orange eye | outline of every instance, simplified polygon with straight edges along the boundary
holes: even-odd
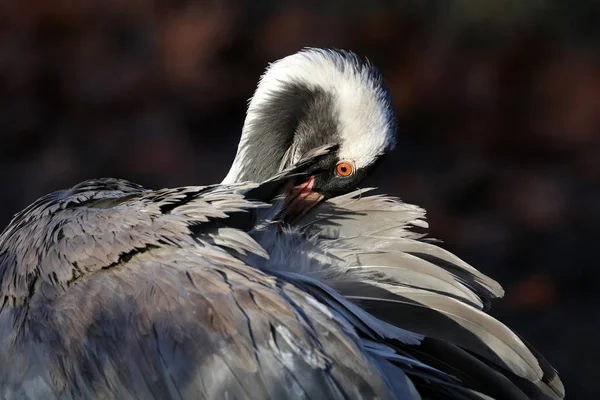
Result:
[[[350,176],[354,171],[354,169],[353,164],[349,163],[351,162],[341,161],[336,166],[336,173],[340,176],[345,177]]]

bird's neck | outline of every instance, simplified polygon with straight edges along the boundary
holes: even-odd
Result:
[[[222,183],[227,184],[243,182],[261,182],[276,174],[280,169],[283,160],[287,151],[291,147],[293,140],[293,129],[284,129],[272,121],[257,122],[257,124],[249,124],[247,119],[233,164]]]
[[[228,184],[247,181],[261,182],[273,176],[282,169],[293,163],[299,154],[300,149],[298,143],[306,142],[305,136],[301,134],[307,118],[311,115],[316,99],[322,97],[322,93],[299,85],[289,85],[275,92],[266,95],[258,90],[251,102],[243,128],[242,135],[235,159],[229,172],[222,183]]]

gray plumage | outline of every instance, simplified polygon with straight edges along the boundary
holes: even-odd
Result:
[[[261,183],[243,183],[236,179],[249,153],[230,171],[229,182],[212,186],[151,190],[117,179],[91,180],[44,197],[16,215],[0,237],[0,354],[0,399],[154,398],[159,399],[563,399],[563,386],[551,366],[513,332],[485,312],[493,299],[504,295],[500,285],[412,229],[426,227],[423,210],[388,196],[368,195],[368,190],[343,191],[347,184],[332,185],[323,175],[317,183],[328,190],[350,192],[328,198],[289,225],[279,220],[286,205],[285,186],[331,168],[344,146],[321,140],[299,158],[290,156],[289,148],[271,149],[272,165],[293,166],[271,177],[256,177]],[[342,64],[344,53],[319,53],[319,63],[335,54],[335,68],[361,68],[354,57],[349,64]],[[377,160],[378,150],[372,147],[373,160],[361,161],[366,167]],[[378,89],[374,99],[384,101]]]
[[[253,219],[251,213],[265,204],[243,198],[250,185],[227,187],[188,187],[150,192],[124,181],[108,179],[85,182],[70,190],[47,196],[19,215],[0,238],[3,306],[0,315],[1,348],[7,362],[0,367],[1,394],[6,398],[80,398],[99,397],[170,398],[328,398],[363,395],[390,397],[377,369],[361,351],[359,341],[314,300],[289,283],[250,267],[241,260],[246,255],[266,256],[264,251],[241,227]]]

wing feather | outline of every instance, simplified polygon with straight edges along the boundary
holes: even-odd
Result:
[[[503,296],[504,292],[500,285],[451,253],[437,245],[420,233],[414,231],[415,227],[426,227],[423,210],[390,197],[377,195],[364,196],[369,189],[357,191],[329,200],[306,215],[301,222],[300,232],[304,232],[306,239],[298,245],[309,261],[304,261],[303,271],[320,279],[373,316],[392,325],[425,336],[418,346],[394,343],[392,347],[460,378],[473,393],[460,392],[465,396],[505,396],[517,398],[564,398],[564,389],[555,371],[538,353],[504,325],[486,313],[492,299]],[[446,390],[456,394],[456,389],[449,389],[449,385],[431,385],[431,378],[424,384],[415,377],[419,391],[425,393],[433,388],[439,396]],[[430,353],[432,341],[452,347],[453,351]],[[471,377],[475,371],[469,363],[476,364],[475,359],[480,366],[476,379]],[[490,382],[490,386],[476,384],[478,380]],[[361,320],[352,323],[360,327]]]

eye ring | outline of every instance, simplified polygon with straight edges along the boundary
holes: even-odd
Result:
[[[339,176],[343,177],[347,177],[351,175],[355,172],[354,164],[348,161],[341,161],[336,164],[336,174]]]

